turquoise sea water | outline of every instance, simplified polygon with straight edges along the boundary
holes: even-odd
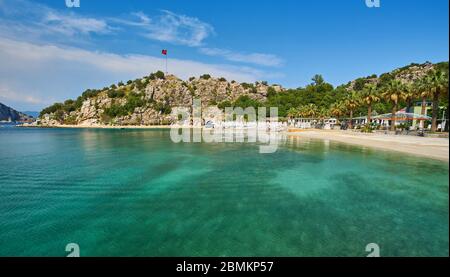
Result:
[[[365,248],[368,243],[378,243],[382,256],[449,256],[449,163],[324,141],[293,138],[282,142],[275,154],[260,154],[257,144],[241,143],[214,144],[172,143],[167,130],[113,130],[31,129],[5,128],[0,131],[0,256],[66,256],[65,247],[68,243],[79,243],[81,256],[366,256]]]

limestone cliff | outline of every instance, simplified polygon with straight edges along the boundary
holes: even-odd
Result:
[[[439,63],[435,64],[428,62],[421,64],[413,63],[407,66],[400,68],[394,70],[390,72],[382,74],[379,76],[375,75],[369,76],[365,78],[359,78],[348,83],[347,86],[348,90],[361,90],[364,85],[368,83],[376,84],[388,82],[390,80],[394,79],[399,80],[403,83],[407,83],[411,84],[425,76],[432,70],[436,70],[442,67],[448,66],[448,62]]]
[[[63,103],[57,103],[41,111],[40,124],[46,126],[54,126],[63,124],[92,126],[99,125],[161,125],[170,124],[178,119],[171,116],[172,107],[191,107],[194,99],[200,99],[203,106],[217,106],[222,103],[232,102],[242,96],[246,96],[252,99],[260,101],[266,100],[268,93],[281,93],[284,89],[279,85],[269,85],[265,82],[257,82],[253,84],[241,83],[233,81],[229,82],[223,78],[214,78],[208,75],[204,75],[198,78],[194,78],[184,81],[173,75],[164,76],[163,72],[157,72],[143,78],[114,85],[98,90],[88,90],[75,100],[69,100]]]

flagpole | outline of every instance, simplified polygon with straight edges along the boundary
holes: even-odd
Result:
[[[161,53],[165,56],[165,73],[167,76],[168,72],[168,51],[167,49],[163,49]]]
[[[168,52],[166,55],[166,75],[168,75]]]

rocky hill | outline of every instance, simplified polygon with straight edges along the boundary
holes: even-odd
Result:
[[[403,83],[412,83],[420,79],[426,75],[432,70],[444,69],[448,70],[448,62],[444,62],[435,64],[428,62],[421,64],[413,63],[407,66],[400,68],[394,70],[388,73],[381,74],[380,76],[374,75],[363,78],[359,78],[348,83],[346,87],[350,90],[361,90],[366,83],[373,83],[375,84],[386,83],[393,79],[399,80]]]
[[[252,84],[229,81],[223,78],[214,78],[209,75],[204,75],[198,78],[193,77],[186,81],[180,79],[173,75],[166,76],[161,72],[157,72],[143,78],[131,80],[126,83],[121,82],[99,90],[88,90],[75,100],[68,100],[63,103],[57,103],[43,110],[40,116],[40,125],[53,126],[64,124],[88,126],[103,125],[161,125],[170,124],[178,119],[171,116],[172,107],[191,107],[194,99],[201,99],[202,106],[218,106],[222,103],[232,102],[241,97],[245,97],[258,101],[265,101],[269,93],[281,93],[284,89],[279,85],[269,85],[265,82],[257,82]]]
[[[434,64],[427,62],[422,64],[413,64],[379,75],[373,75],[357,79],[346,84],[335,88],[330,84],[324,82],[321,76],[314,83],[303,88],[286,90],[278,85],[270,85],[265,82],[258,82],[250,84],[228,81],[223,78],[214,78],[209,75],[205,75],[184,81],[172,75],[165,76],[163,72],[152,73],[148,76],[125,83],[121,82],[98,90],[88,90],[75,100],[68,100],[63,103],[57,103],[43,110],[40,116],[40,124],[45,126],[72,125],[92,126],[101,125],[168,125],[178,120],[170,115],[173,107],[191,107],[194,99],[200,99],[203,106],[215,106],[220,109],[233,105],[244,107],[264,105],[279,106],[279,116],[286,117],[289,109],[303,105],[312,104],[326,108],[335,102],[342,100],[351,90],[362,91],[367,83],[374,83],[382,86],[394,79],[400,80],[405,83],[412,83],[426,75],[432,69],[448,71],[448,62]],[[389,108],[387,104],[377,109],[386,112]]]
[[[4,121],[21,122],[31,121],[33,118],[29,116],[15,110],[1,103],[0,104],[0,121]]]

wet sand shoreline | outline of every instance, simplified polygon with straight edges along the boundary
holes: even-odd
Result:
[[[320,139],[333,141],[367,147],[399,152],[426,157],[443,161],[449,162],[449,138],[419,137],[400,135],[369,134],[352,132],[350,131],[340,131],[334,130],[330,131],[320,130],[306,130],[301,132],[291,132],[286,134],[289,136],[294,136],[315,139]]]

